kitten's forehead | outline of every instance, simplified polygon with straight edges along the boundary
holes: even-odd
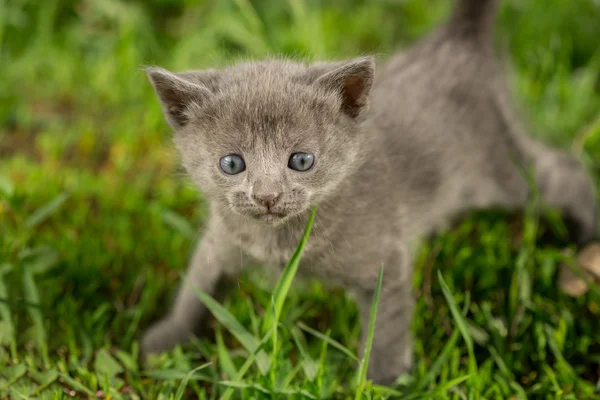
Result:
[[[335,118],[337,107],[337,99],[330,94],[322,91],[310,84],[306,78],[307,70],[305,65],[282,61],[265,62],[244,64],[224,70],[214,97],[203,109],[200,118],[208,121],[238,138],[242,136],[259,142],[261,138],[271,141],[276,140],[287,142],[299,139],[294,136],[311,136],[317,133],[327,119]]]

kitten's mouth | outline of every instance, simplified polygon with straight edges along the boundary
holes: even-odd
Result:
[[[268,211],[263,213],[258,214],[258,213],[254,215],[255,218],[262,221],[269,223],[274,223],[282,221],[288,215],[281,213],[276,213]]]

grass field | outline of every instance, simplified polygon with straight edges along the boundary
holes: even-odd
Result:
[[[0,0],[0,398],[16,399],[35,398],[173,399],[186,398],[302,398],[577,399],[600,398],[600,290],[575,299],[558,292],[556,276],[565,249],[575,249],[561,234],[560,223],[544,223],[530,210],[516,217],[497,212],[481,212],[423,245],[415,267],[414,289],[419,299],[414,323],[416,363],[413,373],[400,379],[394,390],[375,387],[356,374],[359,330],[356,307],[348,295],[317,282],[297,282],[287,294],[278,325],[265,337],[261,325],[265,315],[271,315],[273,286],[258,272],[247,273],[216,314],[222,323],[213,320],[214,336],[162,355],[143,370],[137,363],[139,334],[165,311],[188,259],[198,228],[206,216],[206,205],[179,168],[158,103],[140,67],[154,63],[174,70],[219,66],[238,59],[276,54],[327,60],[374,52],[382,58],[422,36],[449,14],[450,0],[365,1],[251,0],[196,1],[188,0]],[[600,181],[600,4],[597,0],[504,0],[498,26],[498,45],[511,59],[510,81],[520,108],[536,134],[579,154]],[[262,343],[263,353],[254,351]]]

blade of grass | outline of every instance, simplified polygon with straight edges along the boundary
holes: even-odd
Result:
[[[254,352],[252,352],[238,371],[238,372],[234,379],[230,381],[224,381],[227,382],[231,382],[244,383],[242,380],[243,377],[254,362],[255,359],[259,353],[265,345],[270,339],[272,333],[270,330],[263,338],[258,345]],[[229,386],[221,398],[221,400],[228,400],[232,395],[235,389],[234,387]],[[218,383],[221,384],[221,382]]]
[[[26,268],[23,274],[23,283],[25,298],[27,302],[34,306],[28,306],[27,309],[33,322],[33,328],[37,345],[41,355],[43,364],[47,367],[49,366],[49,359],[46,334],[44,326],[43,317],[39,307],[40,303],[39,293],[35,282],[34,275],[30,268]]]
[[[367,377],[368,366],[372,345],[374,334],[376,319],[376,315],[382,289],[383,270],[385,266],[381,265],[376,287],[371,307],[367,338],[365,346],[364,355],[359,365],[357,386],[355,396],[355,400],[359,400],[362,396]]]
[[[185,379],[189,372],[178,370],[170,370],[153,370],[147,371],[140,373],[140,376],[148,377],[160,380],[170,381],[173,380],[181,380]],[[211,380],[207,375],[198,374],[193,376],[193,380],[201,381],[212,382],[212,378]],[[189,378],[192,379],[192,377]]]
[[[241,389],[254,389],[266,394],[271,394],[271,392],[263,386],[259,384],[255,383],[251,383],[235,381],[222,381],[218,384],[228,387],[228,390]],[[223,399],[226,397],[224,395]]]
[[[188,382],[193,375],[194,373],[211,365],[211,363],[206,363],[190,371],[182,381],[178,388],[178,389],[175,395],[175,400],[181,400],[183,397],[185,389],[187,386]]]
[[[165,224],[166,224],[185,237],[189,239],[194,239],[196,235],[196,232],[190,223],[180,215],[172,211],[167,209],[162,212],[162,218]]]
[[[9,306],[4,302],[0,301],[0,319],[3,323],[4,329],[3,335],[6,335],[6,339],[9,344],[11,357],[14,363],[17,363],[17,353],[15,337],[15,331]],[[8,291],[4,281],[4,276],[12,271],[13,268],[11,264],[5,263],[0,266],[0,299],[8,299]]]
[[[124,371],[123,367],[115,360],[109,352],[104,349],[100,349],[96,354],[94,364],[94,371],[98,377],[104,377],[108,381],[112,382],[116,376]]]
[[[417,390],[422,390],[428,385],[435,380],[438,375],[450,356],[452,351],[455,349],[460,333],[459,329],[455,329],[450,338],[438,356],[435,361],[428,370],[426,375],[417,386]]]
[[[527,400],[528,398],[526,393],[522,386],[517,382],[513,380],[509,382],[510,387],[512,387],[518,394],[518,399],[521,400]]]
[[[282,309],[293,280],[296,275],[301,256],[310,234],[316,213],[316,207],[313,207],[302,237],[298,246],[292,257],[286,266],[275,287],[273,296],[274,300],[274,317],[269,313],[266,314],[263,323],[262,330],[263,334],[269,330],[273,324],[277,324],[279,321]]]
[[[48,387],[58,379],[58,372],[56,368],[53,368],[45,372],[36,374],[36,378],[35,379],[39,385],[31,394],[33,395],[38,394]]]
[[[317,369],[315,361],[310,356],[304,347],[296,330],[297,329],[291,329],[292,338],[296,345],[301,355],[303,360],[301,364],[305,375],[312,382],[315,378],[317,373]]]
[[[306,398],[313,399],[317,399],[317,397],[316,397],[307,391],[303,389],[280,389],[274,391],[275,394],[279,394],[284,395],[288,398],[289,398],[294,395],[300,395]]]
[[[471,377],[470,373],[469,375],[460,376],[460,377],[452,379],[445,383],[441,385],[435,390],[429,394],[427,398],[437,398],[438,395],[444,394],[450,390],[450,389],[471,378]]]
[[[84,393],[92,398],[96,396],[95,395],[91,390],[81,383],[72,378],[68,375],[64,373],[59,373],[60,376],[63,381],[70,387],[75,390],[79,392]]]
[[[202,302],[213,315],[242,345],[249,353],[254,353],[259,345],[258,340],[247,331],[228,310],[207,294],[193,287],[196,294]],[[267,373],[269,369],[269,360],[264,352],[260,352],[256,357],[256,362],[259,369],[263,375]]]
[[[0,390],[4,390],[4,389],[9,387],[20,379],[27,373],[27,369],[25,364],[18,364],[17,366],[13,367],[11,371],[11,375],[10,379],[9,379],[0,386]]]
[[[276,386],[276,375],[275,366],[277,365],[278,347],[278,339],[277,322],[272,324],[271,332],[272,332],[271,338],[272,340],[272,345],[271,364],[272,368],[270,368],[271,387],[273,390]],[[274,320],[277,320],[274,300],[274,296],[272,296],[271,301],[270,314]]]
[[[240,14],[245,18],[254,34],[258,34],[263,32],[263,24],[252,3],[248,0],[234,0],[240,11]]]
[[[319,394],[323,393],[323,377],[325,369],[326,368],[325,363],[328,345],[330,342],[326,340],[323,340],[322,343],[320,356],[319,361],[319,367],[317,373],[316,381]],[[324,336],[328,338],[330,334],[331,330],[329,329]]]
[[[562,364],[565,370],[570,374],[572,378],[576,378],[577,375],[573,368],[565,358],[560,349],[556,341],[552,331],[552,327],[545,323],[544,328],[546,334],[547,340],[548,345],[553,354],[556,359],[557,364]]]
[[[19,391],[14,387],[9,387],[9,391],[12,396],[13,399],[19,398],[25,400],[29,400],[30,398],[29,396]]]
[[[278,385],[273,389],[275,392],[285,390],[286,387],[290,386],[292,381],[303,367],[303,363],[301,362],[289,372],[287,376],[283,379],[279,385]]]
[[[404,398],[404,393],[394,389],[385,386],[375,385],[373,387],[375,393],[383,397],[383,396],[387,396],[398,397]]]
[[[28,228],[32,228],[39,224],[49,217],[53,213],[68,199],[69,195],[65,193],[61,193],[61,194],[48,203],[37,210],[30,216],[25,220],[25,226]]]
[[[10,179],[6,176],[0,175],[0,195],[8,199],[12,197],[14,193],[14,186]],[[2,44],[1,38],[2,22],[2,17],[0,17],[0,47]],[[2,8],[3,1],[0,1],[0,11]]]
[[[406,396],[402,397],[402,400],[415,400],[422,399],[426,400],[433,399],[444,398],[448,398],[444,396],[439,396],[444,394],[454,387],[470,378],[470,375],[465,375],[457,378],[452,379],[442,384],[432,391],[424,393],[412,393]],[[458,397],[464,399],[464,396]]]
[[[457,342],[460,335],[460,331],[455,329],[452,334],[450,338],[434,362],[429,369],[428,372],[421,382],[417,386],[417,390],[422,390],[429,384],[434,381],[439,374],[441,370],[446,363],[455,347]],[[468,296],[465,302],[462,312],[463,316],[467,314],[470,301],[470,297]]]
[[[237,375],[237,370],[235,366],[223,341],[222,334],[220,326],[217,326],[216,333],[216,338],[217,352],[218,362],[221,369],[230,379]]]
[[[440,271],[438,271],[438,280],[442,289],[443,294],[449,307],[456,324],[466,344],[468,353],[468,369],[471,380],[475,379],[477,372],[477,366],[474,354],[474,348],[472,339],[469,334],[468,326],[464,318],[460,312],[455,302],[451,292],[444,279]]]
[[[327,343],[333,347],[339,350],[350,358],[354,361],[358,362],[359,360],[357,356],[350,350],[338,342],[324,334],[313,329],[301,322],[298,322],[297,324],[299,328],[308,333]]]

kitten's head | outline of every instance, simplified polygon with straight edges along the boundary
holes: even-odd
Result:
[[[359,161],[361,147],[365,139],[361,137],[359,128],[367,112],[374,71],[374,58],[365,57],[344,62],[320,63],[309,66],[280,60],[241,64],[222,70],[192,71],[175,74],[159,68],[148,68],[147,73],[163,106],[164,115],[175,132],[175,142],[181,154],[184,167],[209,199],[225,209],[229,207],[236,214],[275,225],[306,210],[332,192]]]

